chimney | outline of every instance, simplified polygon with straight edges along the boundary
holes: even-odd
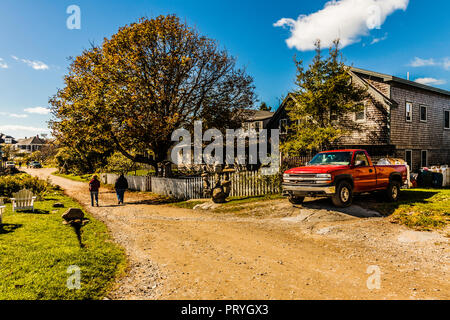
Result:
[[[409,82],[410,78],[410,72],[407,72],[407,79]]]

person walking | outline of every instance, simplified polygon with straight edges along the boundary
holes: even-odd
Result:
[[[94,199],[98,208],[99,205],[98,196],[99,194],[100,182],[97,175],[94,175],[92,179],[89,183],[89,187],[91,198],[91,205],[94,206]]]
[[[127,180],[124,176],[124,174],[121,174],[115,183],[115,188],[118,200],[118,204],[124,204],[124,196],[125,192],[128,188],[128,184]]]

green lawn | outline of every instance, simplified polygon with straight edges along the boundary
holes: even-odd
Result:
[[[62,174],[54,172],[52,175],[61,177],[69,179],[74,181],[83,182],[89,182],[92,178],[94,174],[77,175],[69,174]]]
[[[36,212],[20,212],[12,213],[10,204],[6,205],[6,211],[3,215],[3,225],[0,229],[0,300],[19,299],[33,300],[38,299],[100,299],[104,297],[116,278],[123,273],[126,267],[126,259],[123,250],[113,243],[105,225],[91,216],[85,215],[91,221],[81,229],[82,248],[74,230],[71,226],[62,224],[61,214],[70,207],[76,207],[81,208],[79,204],[59,192],[46,197],[45,201],[40,201],[35,204]],[[77,265],[81,270],[81,289],[69,290],[66,285],[68,278],[71,274],[67,273],[68,266]],[[56,201],[64,204],[66,208],[56,209],[51,207]]]
[[[391,222],[403,224],[409,227],[420,230],[424,230],[441,229],[450,223],[450,189],[412,189],[410,190],[402,190],[401,196],[399,202],[395,203],[384,202],[384,201],[372,203],[369,206],[386,216],[390,216]]]

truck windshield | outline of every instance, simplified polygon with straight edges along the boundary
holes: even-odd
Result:
[[[324,165],[350,165],[350,164],[352,157],[353,152],[329,152],[327,153],[320,153],[315,156],[309,163],[309,165],[315,166]]]

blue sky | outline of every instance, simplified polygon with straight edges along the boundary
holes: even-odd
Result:
[[[175,13],[189,24],[197,27],[201,33],[215,39],[237,57],[239,65],[246,67],[249,74],[254,77],[258,98],[276,108],[281,98],[294,87],[295,69],[293,62],[294,55],[308,63],[315,53],[309,49],[315,37],[325,38],[325,43],[337,32],[345,42],[343,53],[349,64],[359,67],[403,77],[409,71],[413,80],[450,90],[450,23],[448,17],[450,2],[445,0],[426,1],[420,0],[340,0],[331,5],[324,1],[280,0],[274,1],[154,0],[149,1],[101,0],[90,1],[78,0],[2,0],[0,7],[0,132],[13,135],[18,138],[45,133],[50,115],[46,113],[49,98],[63,84],[62,80],[68,66],[68,57],[78,55],[93,42],[100,45],[104,37],[110,37],[119,27],[134,21],[143,16],[152,17],[162,14]],[[72,4],[81,8],[81,30],[70,30],[66,27],[67,9]]]

